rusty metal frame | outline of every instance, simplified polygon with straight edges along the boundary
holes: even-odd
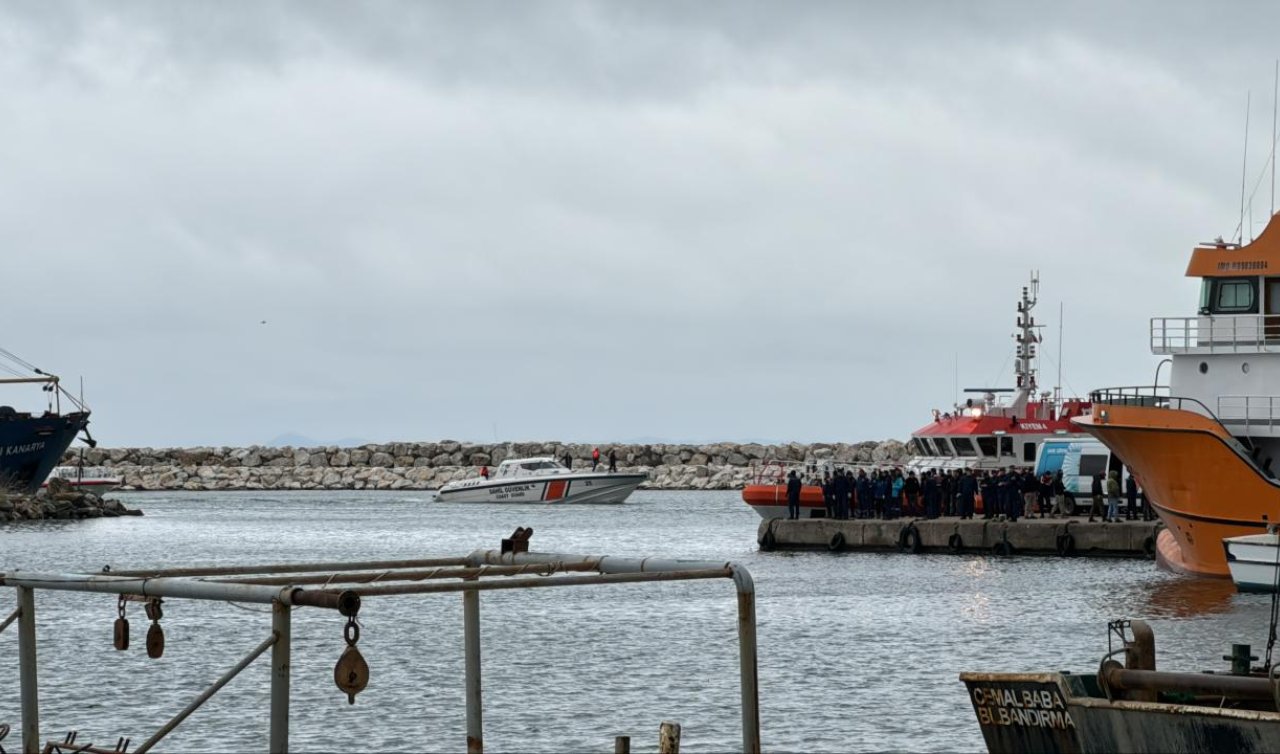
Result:
[[[474,754],[483,752],[482,693],[480,651],[480,595],[482,591],[726,578],[734,581],[737,594],[743,752],[756,754],[760,751],[755,602],[754,582],[745,567],[729,562],[477,550],[466,556],[425,559],[116,571],[88,574],[45,573],[22,571],[0,572],[0,586],[15,587],[19,606],[0,626],[0,631],[18,620],[23,754],[36,754],[40,751],[36,665],[34,592],[38,589],[105,593],[143,597],[245,602],[272,605],[272,634],[141,746],[136,754],[143,754],[268,648],[272,649],[269,752],[287,752],[289,732],[289,675],[291,644],[291,609],[303,606],[340,610],[346,615],[355,615],[364,597],[461,592],[463,606],[467,751]]]

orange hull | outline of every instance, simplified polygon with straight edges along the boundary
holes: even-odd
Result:
[[[786,506],[787,502],[785,485],[754,484],[745,486],[742,492],[742,500],[751,505],[777,505]],[[821,487],[810,485],[802,486],[800,503],[801,507],[808,507],[825,508],[824,499]]]
[[[1280,485],[1262,474],[1234,448],[1229,434],[1216,421],[1192,412],[1168,408],[1094,404],[1091,415],[1073,420],[1083,429],[1103,442],[1129,466],[1174,541],[1165,540],[1158,549],[1161,562],[1174,570],[1201,576],[1229,577],[1222,539],[1228,537],[1264,532],[1268,521],[1280,521]]]

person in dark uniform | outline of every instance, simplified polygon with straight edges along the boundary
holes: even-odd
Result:
[[[991,519],[996,515],[998,508],[998,490],[992,471],[987,471],[979,484],[984,503],[984,519]]]
[[[959,516],[963,519],[972,519],[975,511],[975,501],[978,489],[977,480],[970,469],[962,472],[958,481],[959,501]]]
[[[617,469],[617,459],[616,450],[611,448],[608,454],[609,468],[609,473],[616,473]]]
[[[825,509],[827,518],[835,518],[835,507],[834,488],[833,481],[828,473],[824,472],[821,485],[823,496]]]
[[[918,506],[921,487],[918,479],[914,471],[910,471],[903,483],[903,491],[906,501],[905,505],[910,515],[920,515],[920,510]]]
[[[786,493],[788,505],[788,520],[798,520],[800,517],[800,501],[802,486],[801,482],[794,469],[789,472],[786,488]]]
[[[1137,482],[1131,473],[1126,480],[1125,486],[1126,498],[1126,520],[1133,520],[1138,516],[1137,499]]]
[[[572,459],[570,453],[566,450],[563,457],[563,463],[566,468],[572,468]]]
[[[874,517],[874,499],[873,484],[867,476],[865,470],[860,470],[856,485],[856,494],[859,517],[865,519]]]
[[[836,518],[842,520],[847,520],[849,517],[849,499],[851,491],[851,481],[845,470],[841,469],[836,471],[836,475],[833,481],[835,495],[836,511]]]
[[[937,518],[940,513],[940,496],[938,480],[933,470],[925,472],[922,485],[925,514],[926,518]]]
[[[1102,506],[1103,486],[1101,473],[1096,473],[1093,477],[1091,487],[1091,493],[1092,499],[1089,518],[1090,523],[1094,521],[1096,516],[1102,516]]]

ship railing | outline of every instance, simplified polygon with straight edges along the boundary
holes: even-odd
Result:
[[[1247,315],[1201,315],[1193,317],[1157,317],[1150,320],[1150,343],[1153,354],[1162,355],[1186,353],[1243,353],[1280,351],[1280,315]]]
[[[1145,385],[1141,386],[1112,387],[1095,390],[1090,393],[1090,400],[1094,404],[1161,408],[1192,411],[1218,420],[1218,415],[1199,400],[1193,398],[1170,395],[1168,386]]]
[[[778,459],[768,459],[753,465],[752,484],[761,485],[785,485],[790,470],[796,470],[803,482],[826,473],[831,473],[838,469],[844,470],[873,472],[888,469],[903,468],[907,465],[902,462],[841,462],[827,459],[800,461],[786,461]]]
[[[1250,430],[1264,428],[1271,430],[1280,425],[1280,396],[1268,395],[1230,395],[1217,397],[1217,415],[1223,424],[1243,425],[1245,435],[1249,434]]]

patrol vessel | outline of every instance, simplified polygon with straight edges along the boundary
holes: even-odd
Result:
[[[0,489],[29,494],[36,492],[77,436],[83,431],[88,444],[95,444],[88,434],[89,410],[82,402],[63,389],[57,376],[43,371],[0,348],[0,369],[12,376],[0,377],[0,383],[6,386],[6,394],[22,385],[38,385],[44,394],[46,407],[43,411],[21,411],[10,405],[0,405]],[[61,406],[65,398],[73,409],[64,413]]]
[[[493,475],[477,477],[451,482],[441,487],[435,499],[440,502],[501,503],[546,502],[551,503],[595,503],[612,504],[623,503],[636,488],[648,479],[648,473],[575,471],[564,466],[550,456],[503,460]]]
[[[1017,306],[1014,361],[1015,388],[974,388],[964,391],[981,397],[970,397],[947,413],[933,409],[933,422],[913,432],[910,444],[913,454],[906,468],[918,471],[930,469],[967,469],[1030,468],[1036,464],[1038,446],[1047,439],[1085,438],[1083,431],[1071,423],[1071,418],[1088,412],[1089,402],[1077,398],[1063,399],[1060,387],[1050,391],[1039,391],[1037,358],[1042,337],[1032,312],[1038,301],[1039,276],[1033,272],[1029,285],[1023,287]]]
[[[928,470],[1034,468],[1039,447],[1046,439],[1088,439],[1088,435],[1070,420],[1089,411],[1089,401],[1076,398],[1063,399],[1060,389],[1039,391],[1037,359],[1042,337],[1032,312],[1038,302],[1039,274],[1032,273],[1029,285],[1022,288],[1017,307],[1014,360],[1015,388],[974,388],[965,391],[975,395],[946,413],[934,408],[932,422],[913,432],[908,445],[913,455],[903,466],[905,471],[922,472]],[[761,464],[752,483],[743,488],[742,499],[764,518],[786,517],[786,477],[794,469],[805,483],[800,502],[802,517],[819,516],[825,509],[821,486],[807,483],[838,466],[856,468],[859,464],[773,462]]]
[[[1194,247],[1185,275],[1200,280],[1200,297],[1193,316],[1153,317],[1148,326],[1152,354],[1165,357],[1155,372],[1168,363],[1168,384],[1095,390],[1089,414],[1073,420],[1124,459],[1142,484],[1153,507],[1166,527],[1157,540],[1157,560],[1169,569],[1195,575],[1228,577],[1229,569],[1223,539],[1264,533],[1269,523],[1280,521],[1280,487],[1273,465],[1280,456],[1280,272],[1280,222],[1273,216],[1260,236],[1249,244],[1216,240]]]

